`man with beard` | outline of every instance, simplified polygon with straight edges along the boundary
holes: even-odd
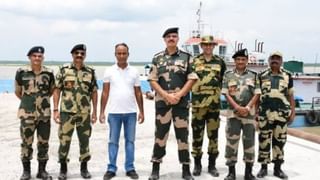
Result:
[[[15,78],[15,94],[20,100],[20,104],[18,112],[18,116],[21,122],[20,129],[20,134],[22,139],[21,148],[21,158],[23,165],[23,173],[20,180],[27,180],[31,179],[31,174],[30,161],[32,157],[33,150],[32,147],[35,131],[37,131],[37,137],[38,141],[37,145],[38,151],[37,158],[39,162],[39,169],[36,178],[47,179],[51,179],[51,177],[45,170],[48,157],[48,152],[49,144],[48,144],[50,133],[50,121],[51,115],[50,100],[54,87],[54,76],[52,70],[42,65],[44,58],[44,48],[40,46],[35,46],[29,50],[27,55],[30,61],[30,65],[26,67],[20,68],[17,70]]]
[[[274,52],[269,57],[269,68],[259,73],[259,78],[261,86],[261,93],[259,109],[259,147],[258,162],[261,163],[261,168],[257,175],[258,178],[262,178],[266,176],[268,171],[266,166],[271,162],[270,153],[270,149],[272,145],[272,161],[274,164],[274,176],[278,177],[281,179],[286,179],[289,177],[280,169],[284,161],[284,153],[283,149],[286,142],[287,134],[287,125],[293,121],[295,116],[295,105],[293,89],[293,80],[290,73],[282,68],[281,67],[284,58],[280,52]]]
[[[88,172],[87,163],[90,159],[89,146],[89,139],[91,135],[91,122],[95,124],[97,117],[96,118],[97,98],[97,85],[95,71],[83,63],[86,56],[86,46],[83,44],[78,44],[72,48],[71,53],[73,58],[73,62],[65,65],[60,68],[56,76],[56,86],[53,99],[54,103],[54,120],[60,124],[59,129],[59,138],[60,142],[59,151],[59,161],[61,165],[60,172],[58,179],[61,180],[67,179],[67,169],[68,155],[72,136],[75,126],[76,128],[80,146],[80,157],[81,167],[80,169],[82,178],[91,178],[91,174]],[[93,105],[93,110],[90,118],[91,106],[91,100]],[[60,98],[61,94],[60,110],[59,114],[58,106]]]
[[[178,145],[178,150],[179,160],[182,165],[182,178],[188,180],[193,180],[190,170],[189,146],[188,141],[189,107],[189,91],[198,78],[196,74],[192,70],[192,59],[191,55],[178,49],[177,44],[179,39],[178,32],[178,28],[168,28],[162,36],[166,45],[166,49],[156,54],[153,58],[152,65],[148,79],[152,88],[156,91],[155,100],[156,112],[155,121],[155,143],[154,143],[152,159],[153,165],[152,172],[148,180],[155,180],[159,179],[159,168],[166,151],[166,143],[168,138],[171,122],[173,122],[176,137]]]

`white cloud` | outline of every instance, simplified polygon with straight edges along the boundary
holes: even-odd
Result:
[[[179,0],[175,1],[169,0],[121,0],[117,1],[107,0],[27,0],[0,0],[0,27],[1,31],[0,38],[1,42],[10,42],[10,44],[4,47],[0,59],[24,59],[25,49],[34,44],[45,44],[49,49],[46,56],[50,59],[67,59],[70,55],[60,52],[68,52],[73,43],[86,42],[91,50],[88,58],[113,60],[113,47],[116,42],[127,42],[131,48],[130,58],[138,60],[149,60],[153,54],[165,47],[160,34],[168,27],[175,26],[180,27],[180,45],[190,34],[191,30],[195,28],[196,16],[196,11],[199,5],[199,1],[189,0]],[[317,22],[320,15],[318,8],[320,3],[315,0],[306,1],[292,0],[226,0],[222,1],[202,0],[203,8],[202,18],[206,24],[206,32],[223,37],[232,44],[236,41],[242,42],[249,48],[254,48],[254,40],[264,41],[266,52],[277,48],[289,57],[296,56],[308,61],[314,59],[314,54],[320,51],[320,26]]]

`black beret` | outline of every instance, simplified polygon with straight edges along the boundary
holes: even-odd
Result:
[[[242,49],[238,51],[231,57],[234,59],[239,56],[248,58],[248,54],[247,49]]]
[[[178,33],[179,28],[177,27],[171,27],[173,28],[169,28],[163,33],[162,37],[164,38],[167,34],[172,33]]]
[[[81,50],[86,51],[86,45],[84,44],[79,44],[75,45],[71,50],[71,54],[72,53],[77,50]]]
[[[29,56],[34,53],[40,53],[44,54],[45,50],[42,46],[35,46],[33,47],[28,51],[27,56]]]

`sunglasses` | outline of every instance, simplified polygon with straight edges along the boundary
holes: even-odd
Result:
[[[176,34],[172,35],[168,35],[164,37],[167,38],[169,39],[170,38],[178,38],[178,35],[174,35]]]
[[[75,51],[74,54],[76,55],[80,54],[82,56],[86,55],[85,54],[85,52],[81,51]]]

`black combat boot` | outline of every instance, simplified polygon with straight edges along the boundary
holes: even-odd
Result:
[[[192,176],[190,172],[190,168],[189,164],[183,164],[182,167],[182,178],[185,180],[194,180],[194,178]]]
[[[246,163],[245,172],[245,174],[244,179],[247,180],[256,180],[255,176],[252,174],[252,168],[253,164],[251,163]]]
[[[219,175],[219,173],[215,166],[216,164],[216,157],[218,156],[214,155],[209,155],[208,170],[209,174],[210,174],[215,177],[218,177]]]
[[[148,179],[149,180],[158,180],[159,178],[160,163],[156,162],[153,162],[153,165],[151,174]]]
[[[90,179],[91,177],[91,175],[89,171],[88,170],[87,166],[87,162],[81,162],[81,170],[80,168],[81,176],[85,179]]]
[[[30,161],[21,162],[23,163],[23,173],[20,178],[20,180],[27,180],[31,179],[31,174]]]
[[[235,166],[229,166],[229,170],[228,175],[223,179],[226,180],[235,180],[236,178]]]
[[[267,166],[268,168],[267,164],[261,164],[261,168],[258,173],[257,176],[259,178],[263,178],[268,174],[268,170]]]
[[[194,166],[193,175],[196,176],[200,176],[202,169],[201,160],[201,156],[197,156],[199,157],[195,157],[194,160]]]
[[[61,165],[60,168],[60,172],[58,178],[58,180],[66,180],[67,178],[67,163],[65,162],[61,162],[60,165]]]
[[[47,162],[46,160],[42,161],[39,161],[38,172],[36,176],[38,178],[44,180],[50,180],[52,179],[52,175],[51,177],[46,170],[46,166]]]
[[[275,176],[281,179],[288,179],[288,177],[281,169],[281,162],[276,162],[274,166],[274,174],[273,172],[274,176]]]

